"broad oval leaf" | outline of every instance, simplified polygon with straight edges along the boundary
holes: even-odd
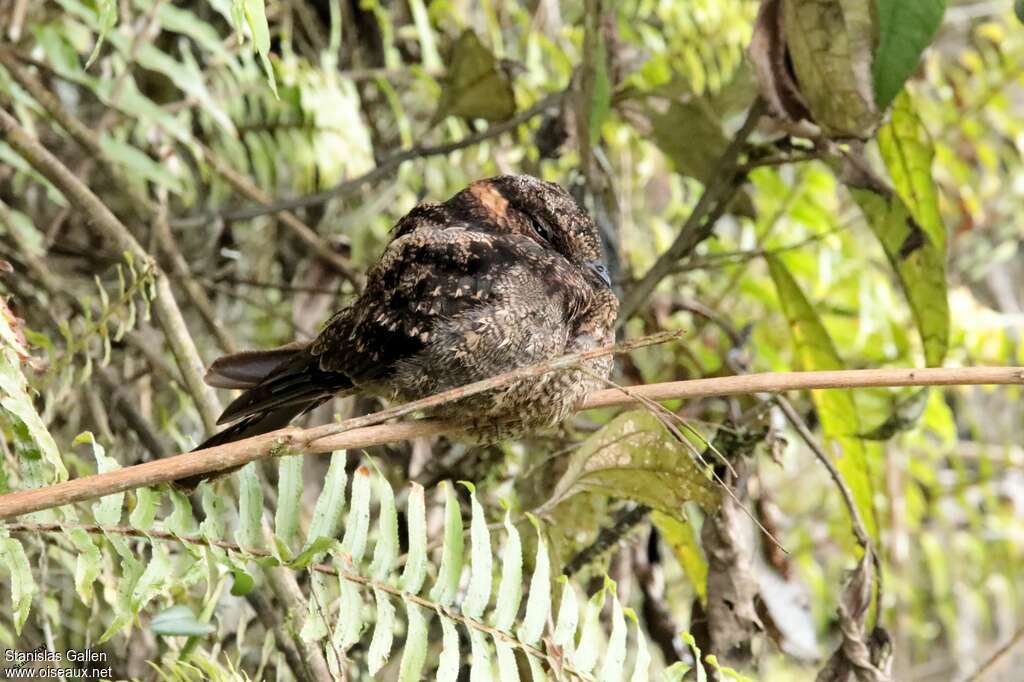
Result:
[[[164,610],[154,616],[150,624],[150,628],[154,634],[165,636],[200,636],[210,634],[216,630],[214,625],[199,621],[189,606],[179,604]]]
[[[872,68],[876,103],[883,110],[896,97],[904,83],[917,67],[921,54],[931,42],[942,20],[947,0],[873,0],[876,4],[878,19],[878,45],[875,51]]]
[[[669,514],[677,513],[684,502],[695,501],[707,510],[715,510],[719,501],[719,491],[700,465],[694,462],[688,448],[676,438],[654,414],[642,409],[623,413],[587,439],[571,456],[567,469],[557,484],[550,500],[544,505],[543,510],[550,510],[569,497],[585,490],[640,502]]]

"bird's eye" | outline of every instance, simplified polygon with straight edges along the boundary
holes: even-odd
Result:
[[[547,225],[540,219],[533,217],[531,219],[532,228],[537,235],[546,241],[551,242],[551,232]]]

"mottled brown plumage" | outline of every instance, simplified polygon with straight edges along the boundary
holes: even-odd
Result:
[[[609,285],[595,223],[560,186],[527,176],[501,176],[476,182],[443,203],[418,205],[396,225],[389,245],[368,275],[364,291],[353,304],[335,314],[309,345],[227,356],[213,364],[206,380],[213,385],[247,389],[225,410],[220,423],[239,422],[208,440],[202,447],[240,439],[279,427],[339,392],[362,392],[397,402],[409,401],[572,352],[582,351],[611,343],[618,302]],[[468,432],[489,440],[552,426],[567,417],[596,385],[597,380],[577,370],[527,378],[498,389],[446,404],[432,414],[464,424]],[[611,358],[590,361],[586,369],[600,376],[609,375]]]

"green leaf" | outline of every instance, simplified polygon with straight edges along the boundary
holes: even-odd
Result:
[[[654,414],[642,409],[623,413],[587,439],[572,455],[566,470],[556,485],[551,498],[543,507],[547,511],[579,492],[588,491],[641,502],[670,514],[678,513],[684,502],[695,501],[708,510],[715,510],[719,501],[719,492],[702,467],[695,463],[687,447],[676,438]]]
[[[273,67],[270,61],[270,37],[268,24],[265,12],[265,5],[263,0],[233,0],[234,4],[241,6],[241,12],[251,32],[254,46],[259,55],[269,85],[276,98],[278,95]]]
[[[472,119],[481,118],[490,122],[505,121],[515,113],[515,101],[511,81],[489,49],[484,45],[473,31],[467,30],[462,33],[453,46],[448,61],[447,73],[442,82],[442,90],[437,109],[432,120],[435,124],[448,115]]]
[[[580,633],[580,641],[571,657],[574,668],[584,673],[590,673],[596,664],[603,644],[603,629],[599,618],[604,606],[609,583],[606,577],[605,585],[590,598],[585,608]]]
[[[384,591],[374,588],[374,594],[376,606],[376,621],[367,656],[367,662],[370,674],[375,675],[383,666],[386,662],[392,646],[395,627],[395,608]]]
[[[442,649],[439,659],[436,675],[436,679],[443,682],[457,682],[460,662],[460,652],[459,637],[455,622],[442,613],[440,617],[442,628]]]
[[[339,569],[340,604],[339,609],[339,618],[332,639],[333,645],[342,652],[346,651],[359,640],[363,626],[363,602],[361,592],[357,585],[340,574],[344,568],[340,561],[336,560],[336,564]]]
[[[404,600],[407,614],[407,631],[398,678],[398,682],[414,682],[420,680],[423,667],[425,663],[428,645],[428,621],[422,608],[409,600]]]
[[[394,493],[388,481],[382,476],[377,476],[378,495],[380,502],[378,520],[378,533],[372,561],[369,570],[369,575],[377,580],[385,580],[393,568],[398,558],[399,546],[397,511],[395,505]]]
[[[121,492],[107,496],[92,505],[94,519],[98,525],[111,526],[119,525],[125,493]],[[107,456],[103,447],[96,441],[92,432],[87,431],[78,435],[74,440],[72,445],[90,444],[97,463],[97,473],[107,473],[121,468],[119,463],[111,457]]]
[[[553,643],[571,652],[575,647],[575,636],[579,618],[578,602],[575,590],[572,584],[563,574],[556,579],[563,585],[561,601],[553,635]]]
[[[934,147],[926,129],[914,110],[909,94],[904,92],[896,99],[890,122],[880,130],[878,139],[880,151],[895,185],[895,195],[885,187],[868,187],[852,191],[896,272],[910,304],[923,343],[927,365],[941,365],[949,344],[949,311],[945,270],[946,230],[939,209],[938,194],[932,174]]]
[[[551,605],[551,571],[548,546],[538,520],[533,514],[527,514],[538,535],[537,551],[534,566],[534,572],[531,578],[525,613],[522,624],[518,630],[518,637],[527,644],[534,645],[539,641],[546,625]]]
[[[255,581],[251,574],[239,569],[232,570],[232,584],[230,592],[233,596],[243,596],[251,592],[255,585]]]
[[[216,630],[215,626],[209,623],[200,622],[190,608],[184,605],[175,605],[155,615],[150,624],[151,631],[155,634],[163,636],[200,636],[212,633]]]
[[[497,665],[499,677],[499,682],[521,682],[521,679],[516,661],[515,652],[511,644],[506,640],[499,638],[494,638]]]
[[[872,69],[876,104],[883,110],[896,97],[904,83],[917,67],[921,54],[931,42],[942,20],[947,0],[875,0],[878,19],[878,45],[875,51]]]
[[[32,601],[38,589],[33,577],[28,559],[23,547],[19,541],[9,537],[8,532],[0,527],[0,562],[8,571],[11,577],[9,588],[11,597],[11,617],[17,634],[20,634],[29,614]]]
[[[646,639],[643,633],[643,629],[635,612],[631,609],[625,609],[626,616],[633,622],[636,635],[636,652],[634,662],[634,667],[630,682],[646,682],[649,678],[649,672],[652,661]]]
[[[322,537],[329,538],[337,538],[345,505],[345,492],[347,483],[346,460],[346,451],[336,451],[332,455],[328,471],[324,481],[324,485],[315,505],[308,533],[308,542],[311,543]]]
[[[160,495],[159,491],[153,488],[140,488],[135,490],[135,506],[129,517],[129,523],[134,527],[141,530],[147,530],[151,528],[155,520],[157,509],[160,499]]]
[[[611,621],[612,626],[601,667],[597,679],[609,682],[617,682],[622,679],[625,665],[627,628],[623,609],[613,585],[612,594],[613,599]]]
[[[463,481],[462,483],[470,492],[471,509],[470,550],[470,577],[466,595],[462,604],[462,611],[465,616],[479,620],[488,605],[491,593],[493,568],[490,535],[483,509],[475,495],[475,488],[471,483]]]
[[[371,489],[370,482],[370,473],[368,468],[361,466],[356,470],[353,479],[351,505],[346,522],[346,529],[342,543],[343,550],[349,554],[354,565],[358,564],[362,559],[365,553],[369,526]]]
[[[118,9],[116,0],[97,0],[99,31],[96,42],[88,58],[84,68],[88,69],[99,54],[101,47],[106,36],[116,23],[118,16]]]
[[[507,535],[507,540],[504,547],[501,562],[502,569],[495,609],[491,619],[494,627],[503,632],[510,632],[522,598],[522,549],[520,536],[514,524],[512,524],[510,511],[506,510],[504,525]]]
[[[298,530],[299,522],[299,513],[302,503],[302,473],[303,457],[294,455],[281,457],[279,461],[278,490],[277,508],[275,514],[275,534],[277,539],[283,546],[288,547]]]
[[[823,430],[828,440],[826,449],[852,493],[855,503],[871,537],[877,539],[878,533],[872,498],[873,496],[864,443],[857,436],[861,431],[857,410],[852,394],[845,390],[815,390],[812,395]],[[766,259],[784,313],[788,319],[803,371],[843,369],[843,364],[829,336],[816,312],[782,261],[773,255]]]
[[[454,493],[454,488],[450,482],[445,481],[440,484],[445,490],[445,509],[444,536],[440,569],[435,583],[429,594],[430,599],[443,606],[451,605],[457,593],[464,557],[463,525],[459,503]]]
[[[871,78],[874,31],[869,3],[858,0],[783,0],[783,25],[790,58],[800,89],[814,120],[828,136],[869,138],[880,120]]]
[[[494,663],[485,633],[475,628],[468,628],[471,647],[471,657],[470,682],[493,682],[496,678],[494,670]]]
[[[240,483],[239,504],[239,525],[236,531],[235,537],[238,544],[244,547],[256,547],[261,545],[261,527],[263,504],[263,495],[255,461],[243,466],[239,474]]]
[[[427,565],[427,558],[426,547],[427,541],[425,503],[425,494],[424,489],[420,484],[412,482],[407,502],[408,550],[404,569],[400,581],[403,591],[413,594],[418,594],[423,584],[426,575]]]
[[[692,524],[687,520],[668,515],[658,511],[653,511],[651,517],[659,533],[672,550],[674,556],[693,586],[702,604],[706,605],[708,565],[695,530]]]

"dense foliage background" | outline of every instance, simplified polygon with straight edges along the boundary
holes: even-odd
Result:
[[[189,450],[213,427],[218,396],[198,386],[188,338],[206,363],[225,352],[310,338],[329,314],[350,300],[397,219],[421,200],[443,200],[476,178],[530,172],[568,187],[599,221],[623,308],[622,339],[684,329],[683,339],[619,356],[615,381],[627,385],[758,371],[932,365],[1024,365],[1024,165],[1024,34],[1011,2],[752,0],[565,2],[161,0],[0,0],[0,260],[5,308],[0,319],[0,492],[29,488]],[[605,410],[582,414],[564,429],[519,443],[479,448],[440,436],[334,455],[259,462],[188,497],[162,486],[0,521],[0,646],[20,651],[94,648],[107,654],[114,679],[317,679],[415,676],[415,659],[481,680],[528,670],[619,679],[651,657],[650,676],[734,679],[844,679],[955,680],[988,664],[987,679],[1019,679],[1024,651],[992,654],[1024,633],[1024,410],[1020,388],[949,387],[792,393],[789,402],[758,396],[667,403],[670,414]],[[127,230],[118,234],[53,174],[60,168],[90,188]],[[379,409],[370,400],[346,399],[317,411],[310,424]],[[544,566],[569,581],[552,580],[551,626],[545,633]],[[815,458],[834,459],[841,487]],[[510,572],[522,544],[523,584]],[[475,507],[466,488],[440,481],[475,482]],[[859,512],[852,525],[842,490]]]

